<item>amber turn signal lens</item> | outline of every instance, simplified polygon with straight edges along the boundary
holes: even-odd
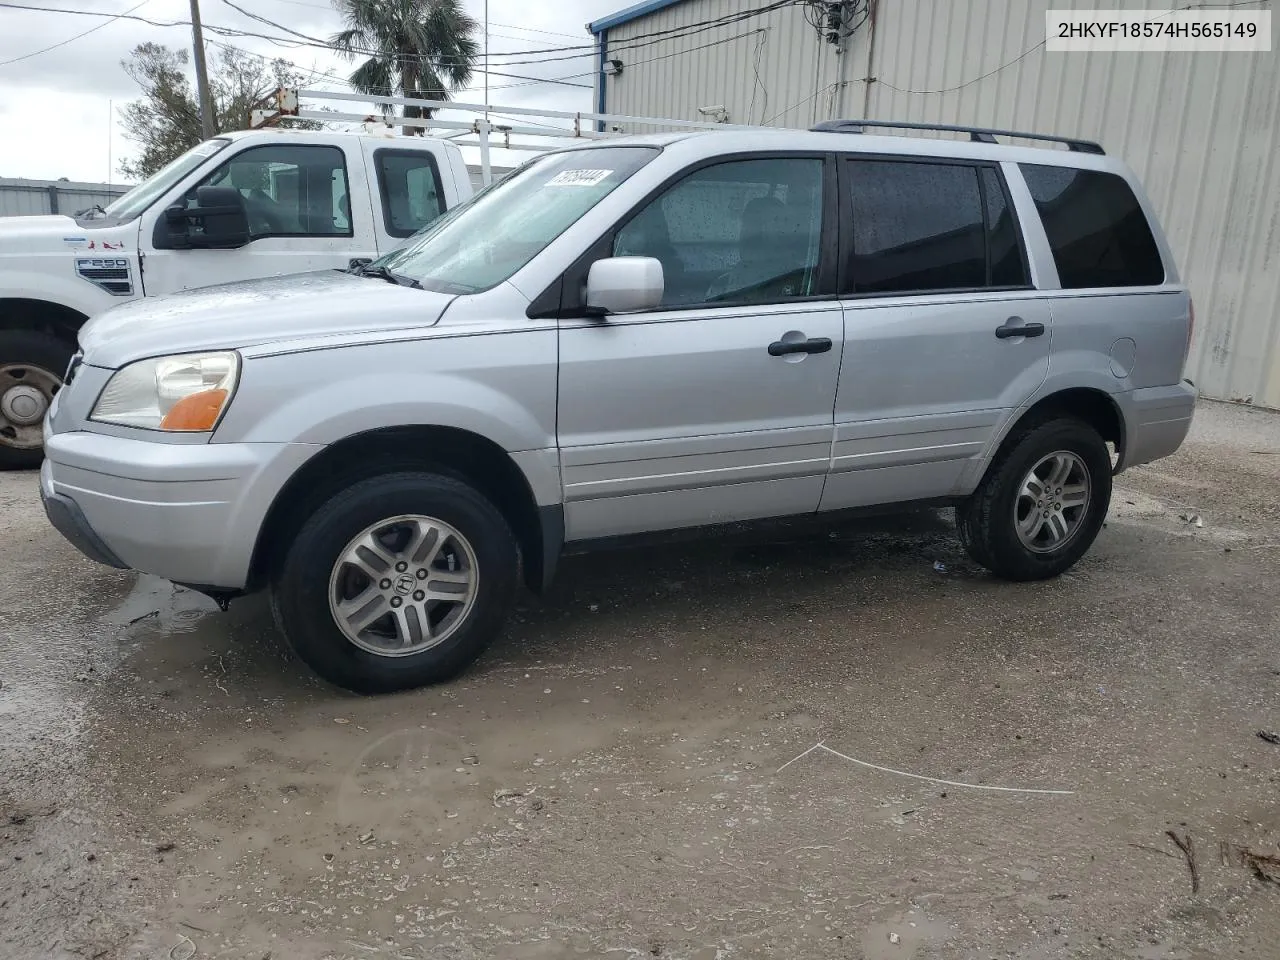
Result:
[[[164,430],[202,432],[211,430],[216,422],[228,395],[228,391],[224,389],[212,389],[191,394],[175,403],[161,421],[160,428]]]

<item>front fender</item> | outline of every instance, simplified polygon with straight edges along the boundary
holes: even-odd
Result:
[[[371,430],[410,425],[450,426],[486,437],[511,454],[554,449],[557,355],[555,329],[467,336],[427,336],[414,341],[317,350],[264,357],[246,357],[241,381],[214,442],[296,442],[325,445]],[[535,490],[545,486],[539,478],[530,478]],[[529,458],[515,457],[523,465]]]
[[[68,259],[68,275],[64,277],[53,274],[18,271],[11,268],[0,269],[0,305],[7,299],[21,299],[48,303],[54,306],[71,310],[87,318],[103,311],[127,299],[112,296],[74,275],[70,259]],[[0,306],[0,327],[7,325],[4,311]]]

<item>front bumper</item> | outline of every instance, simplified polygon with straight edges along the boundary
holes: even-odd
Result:
[[[52,524],[87,557],[110,566],[133,569],[175,581],[233,590],[245,588],[259,531],[276,495],[296,469],[322,447],[310,444],[258,443],[232,444],[165,443],[74,431],[46,436],[46,459],[41,471],[41,497]]]
[[[107,566],[123,569],[129,568],[101,540],[85,518],[77,503],[69,497],[55,492],[52,484],[50,464],[46,461],[41,470],[41,500],[50,523],[73,545],[89,558]]]

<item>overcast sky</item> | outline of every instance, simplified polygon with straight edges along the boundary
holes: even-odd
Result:
[[[119,162],[134,151],[118,124],[119,108],[140,93],[119,64],[137,44],[147,41],[191,49],[189,26],[154,26],[132,20],[21,10],[6,6],[0,10],[0,176],[120,182]],[[489,0],[492,104],[589,111],[592,103],[590,89],[561,84],[533,83],[496,73],[517,74],[591,86],[594,61],[588,56],[532,64],[500,65],[505,60],[571,57],[568,51],[512,57],[503,54],[591,43],[585,24],[629,5],[632,0]],[[341,28],[341,20],[327,0],[234,0],[239,6],[309,37],[326,39]],[[346,78],[354,67],[326,50],[248,37],[229,38],[207,30],[206,39],[211,57],[223,42],[270,57],[282,56],[303,68]],[[189,0],[4,0],[16,4],[116,14],[128,12],[160,23],[189,19]],[[206,26],[225,27],[283,38],[289,34],[246,17],[221,0],[201,0],[201,16]],[[456,100],[481,102],[483,77],[478,64],[473,89],[453,95]],[[469,13],[483,23],[483,0],[465,0]],[[342,83],[316,76],[313,86],[348,90]],[[104,26],[77,40],[72,38],[105,22]],[[63,41],[71,41],[41,54],[35,52]]]

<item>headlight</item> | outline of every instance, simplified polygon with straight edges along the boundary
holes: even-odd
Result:
[[[238,379],[240,363],[238,354],[231,352],[210,352],[155,358],[136,362],[121,369],[112,376],[90,415],[92,420],[145,428],[181,432],[207,432],[214,428],[225,409]]]

